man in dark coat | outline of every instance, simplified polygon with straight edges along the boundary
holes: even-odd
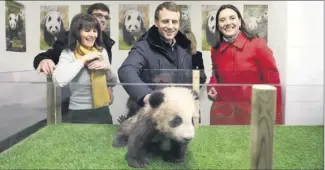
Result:
[[[179,30],[180,24],[180,10],[174,2],[164,2],[158,6],[155,12],[155,23],[133,46],[127,57],[118,70],[118,74],[120,82],[129,84],[131,85],[123,85],[123,87],[129,95],[131,100],[133,100],[140,107],[146,103],[150,94],[159,84],[155,87],[145,84],[150,83],[183,83],[192,84],[192,58],[190,52],[191,49],[190,42]]]
[[[46,75],[51,76],[55,68],[55,65],[58,63],[61,53],[68,43],[68,39],[69,31],[66,31],[65,34],[59,36],[59,37],[54,43],[51,48],[44,52],[38,54],[34,59],[33,64],[34,68],[46,74]],[[112,53],[111,51],[112,47],[115,43],[115,41],[111,39],[105,31],[106,26],[109,19],[110,19],[109,15],[110,11],[106,4],[100,3],[95,3],[88,7],[87,13],[93,15],[99,22],[101,26],[102,31],[102,35],[104,46],[108,54],[110,63],[112,63]],[[70,93],[69,87],[63,87],[62,90],[61,101],[62,99],[62,115],[68,112],[69,101]],[[109,87],[110,93],[112,93],[112,89]]]

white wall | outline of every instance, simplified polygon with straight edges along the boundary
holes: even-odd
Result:
[[[243,1],[235,2],[223,1],[240,7],[242,13],[242,4],[269,4],[269,45],[272,49],[276,58],[281,75],[282,83],[284,87],[286,120],[286,124],[323,124],[323,34],[323,2],[283,2],[279,1],[275,2],[253,1],[245,2]],[[39,49],[40,44],[39,40],[40,24],[39,16],[41,4],[67,4],[70,6],[69,11],[69,20],[80,11],[80,1],[48,1],[44,2],[40,1],[22,1],[21,3],[25,4],[26,18],[27,49],[26,53],[11,52],[5,52],[5,32],[4,27],[5,23],[4,19],[0,19],[0,61],[0,72],[22,71],[14,73],[0,73],[2,81],[7,80],[16,81],[40,81],[44,82],[45,78],[33,71],[33,59],[37,53],[41,52]],[[42,103],[46,100],[45,95],[45,86],[32,84],[25,84],[23,89],[21,84],[19,89],[9,90],[8,84],[1,84],[0,89],[2,95],[5,91],[7,96],[11,95],[16,96],[28,95],[27,100],[20,100],[21,103],[29,102],[38,103]],[[127,55],[128,51],[120,51],[118,44],[118,7],[117,1],[103,1],[111,6],[111,38],[117,42],[113,49],[113,67],[116,71]],[[201,39],[201,26],[200,4],[221,4],[224,2],[193,2],[179,1],[178,4],[185,4],[192,5],[192,29],[198,39]],[[111,109],[115,119],[124,112],[126,93],[122,87],[116,87],[114,92],[115,96],[115,101]],[[203,88],[202,93],[203,100],[201,104],[203,115],[203,124],[209,123],[209,112],[211,103],[206,98],[205,90]],[[211,63],[209,52],[203,52],[207,76],[210,76]],[[155,1],[138,2],[139,3],[150,3],[150,15],[153,16],[156,6],[161,2]],[[0,16],[5,16],[5,2],[0,0]],[[198,41],[198,50],[201,50],[201,41]],[[153,25],[153,17],[150,17],[150,25]],[[119,1],[118,3],[135,3],[133,2]],[[84,1],[83,4],[89,4],[94,3]],[[317,22],[311,22],[311,19],[317,19]],[[194,24],[194,19],[199,24]],[[7,98],[7,102],[12,102]]]
[[[324,120],[323,112],[324,104],[324,57],[324,10],[324,6],[323,1],[305,2],[291,1],[293,2],[288,2],[287,17],[287,28],[288,32],[287,39],[287,53],[286,78],[287,82],[286,103],[286,124],[323,124]]]

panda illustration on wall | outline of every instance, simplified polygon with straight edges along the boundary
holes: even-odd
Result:
[[[215,32],[217,28],[216,27],[216,17],[217,11],[213,11],[209,13],[206,20],[206,30],[205,28],[206,35],[206,39],[208,44],[212,47],[215,45],[216,41],[216,37]]]
[[[113,138],[113,147],[117,148],[120,147],[128,146],[128,150],[126,156],[127,161],[129,166],[137,168],[142,168],[146,167],[148,162],[146,155],[148,153],[163,157],[164,161],[175,163],[179,163],[184,161],[184,157],[186,153],[188,144],[195,137],[194,116],[198,111],[198,107],[196,104],[199,98],[197,93],[191,89],[184,87],[166,87],[151,93],[149,100],[149,104],[137,109],[128,108],[131,110],[135,111],[136,113],[121,122],[120,127]]]
[[[145,27],[143,18],[140,12],[136,10],[128,10],[130,11],[126,12],[123,18],[123,38],[124,42],[130,46],[137,40],[135,39],[140,37],[147,31]]]
[[[178,29],[182,32],[189,31],[191,30],[191,24],[189,15],[188,11],[181,11],[181,16],[180,25],[180,29]]]
[[[189,15],[188,11],[182,11],[181,14],[181,18],[184,20],[189,20]]]
[[[9,31],[8,29],[9,36],[9,40],[19,39],[19,35],[18,35],[21,30],[23,25],[22,24],[23,20],[22,22],[22,19],[20,15],[13,14],[15,13],[10,13],[8,18],[9,28],[8,26]]]
[[[21,9],[20,8],[20,12],[18,14],[21,20],[25,20],[25,10]]]
[[[50,11],[52,12],[47,13],[45,17],[44,18],[43,31],[44,39],[46,43],[48,46],[52,46],[52,45],[59,36],[64,34],[65,32],[65,30],[61,14],[59,12],[55,11]]]

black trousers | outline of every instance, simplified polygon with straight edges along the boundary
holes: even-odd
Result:
[[[95,109],[77,110],[73,110],[69,109],[68,113],[63,115],[62,120],[62,122],[67,123],[81,123],[100,124],[113,124],[113,122],[112,117],[110,113],[110,109],[107,107],[103,107]]]

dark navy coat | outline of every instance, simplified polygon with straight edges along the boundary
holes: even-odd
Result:
[[[192,57],[190,53],[190,41],[179,31],[177,35],[175,36],[176,44],[177,57],[173,57],[170,51],[166,50],[163,44],[164,42],[161,37],[156,26],[152,26],[132,47],[127,57],[118,70],[118,76],[121,83],[128,83],[123,85],[123,87],[132,99],[136,101],[138,104],[143,105],[143,97],[159,87],[159,85],[147,85],[147,83],[181,83],[192,84]],[[128,85],[132,83],[134,85]]]

